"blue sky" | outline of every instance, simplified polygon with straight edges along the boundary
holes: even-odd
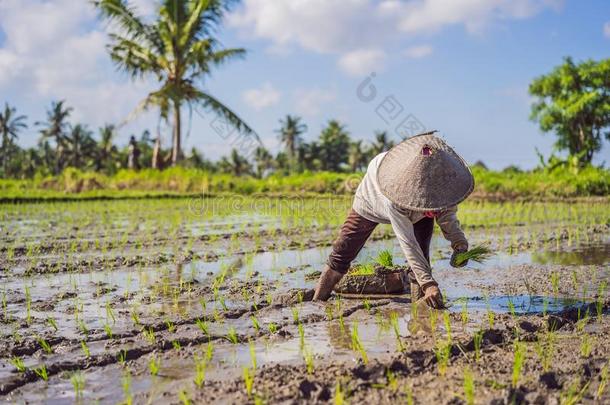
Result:
[[[228,17],[220,36],[226,47],[241,46],[249,50],[246,60],[233,62],[215,72],[204,86],[238,113],[257,131],[266,146],[275,152],[279,146],[275,132],[280,118],[287,114],[300,114],[309,128],[305,139],[314,139],[328,120],[335,118],[344,123],[355,139],[372,140],[374,130],[388,130],[394,137],[397,124],[409,115],[428,129],[437,129],[470,162],[481,160],[491,167],[500,169],[512,163],[528,169],[537,164],[536,147],[545,154],[551,153],[553,134],[542,134],[529,118],[530,102],[526,87],[533,78],[549,71],[569,55],[577,60],[607,58],[610,50],[610,2],[599,0],[309,0],[244,0]],[[150,89],[155,89],[154,80],[134,83],[113,68],[104,48],[107,30],[85,0],[0,0],[0,102],[7,101],[29,117],[29,123],[43,119],[50,100],[65,99],[74,109],[74,118],[96,128],[106,122],[118,122],[124,119]],[[222,139],[210,127],[211,117],[194,115],[186,145],[200,148],[212,160],[229,151],[231,140]],[[125,142],[131,133],[158,126],[154,112],[140,116],[120,130],[119,142]],[[363,102],[357,95],[358,86],[372,73],[377,96],[371,102]],[[21,144],[32,145],[39,139],[35,127],[21,135]],[[134,1],[144,15],[153,14],[155,0]],[[393,105],[400,114],[386,123],[378,112]],[[610,162],[610,146],[606,145],[595,160]],[[169,128],[160,128],[166,146],[170,141]]]

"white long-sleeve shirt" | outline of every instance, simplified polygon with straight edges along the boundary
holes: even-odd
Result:
[[[431,268],[422,251],[414,235],[413,224],[426,217],[422,212],[407,210],[397,207],[386,197],[382,194],[377,179],[377,171],[382,159],[387,152],[378,155],[370,162],[365,175],[358,187],[355,195],[352,208],[360,215],[369,220],[378,223],[391,224],[408,263],[412,270],[419,285],[434,282],[431,272]],[[452,248],[467,248],[468,243],[456,217],[457,207],[453,206],[440,214],[435,220],[441,229],[445,238],[451,242]]]

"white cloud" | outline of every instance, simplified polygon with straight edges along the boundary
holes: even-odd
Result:
[[[356,69],[351,62],[356,56],[364,58],[363,49],[387,50],[389,45],[410,37],[437,31],[452,25],[461,25],[470,33],[478,32],[498,21],[529,18],[547,8],[559,8],[564,0],[343,0],[244,0],[242,6],[228,17],[229,26],[237,28],[250,37],[263,38],[282,49],[291,45],[320,53],[331,53],[339,56],[339,63],[351,75]],[[381,57],[377,54],[377,63]]]
[[[409,58],[414,59],[418,59],[423,58],[432,54],[433,53],[433,49],[431,46],[427,45],[419,45],[415,46],[412,46],[408,48],[404,51],[404,55]]]
[[[604,35],[606,38],[610,38],[610,21],[609,21],[605,23],[603,27],[603,31]]]
[[[295,109],[298,114],[311,117],[319,115],[325,105],[336,100],[336,91],[332,89],[326,89],[314,88],[312,89],[300,89],[296,91],[294,95],[295,103]]]
[[[257,89],[250,89],[243,92],[242,97],[245,102],[250,106],[256,110],[260,110],[274,105],[278,103],[281,97],[281,94],[271,83],[267,82]]]
[[[382,71],[385,64],[386,55],[384,51],[379,49],[362,49],[343,54],[338,61],[339,67],[348,74],[352,76],[362,76],[370,73],[373,71]]]
[[[37,0],[0,0],[0,27],[5,36],[0,52],[0,93],[17,94],[44,103],[65,98],[67,105],[74,107],[73,120],[83,120],[94,127],[107,122],[118,122],[124,119],[151,87],[144,88],[143,84],[134,84],[125,76],[117,75],[105,48],[107,40],[106,34],[97,22],[97,13],[88,1],[58,0],[51,1]]]

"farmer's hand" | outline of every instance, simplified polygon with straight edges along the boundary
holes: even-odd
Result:
[[[455,268],[463,267],[467,265],[468,263],[468,259],[467,259],[463,262],[459,264],[458,265],[456,260],[458,254],[466,252],[468,250],[467,246],[460,246],[455,248],[451,257],[450,261],[450,265]]]
[[[431,284],[425,287],[423,300],[431,307],[435,309],[440,309],[444,308],[443,298],[441,293],[437,285]]]

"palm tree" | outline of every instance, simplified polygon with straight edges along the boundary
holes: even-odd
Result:
[[[95,157],[95,149],[96,145],[95,141],[92,137],[91,132],[85,125],[79,124],[73,126],[65,139],[66,149],[65,153],[67,161],[69,162],[70,166],[77,168],[82,168],[89,163],[88,159]]]
[[[161,0],[157,13],[156,20],[149,24],[137,15],[127,0],[94,0],[94,4],[100,11],[103,18],[118,24],[118,30],[110,35],[109,53],[116,65],[134,78],[153,76],[161,87],[150,93],[142,102],[135,112],[145,110],[151,107],[159,108],[162,119],[167,120],[171,114],[173,118],[173,132],[172,165],[181,160],[181,108],[186,105],[190,109],[199,106],[211,110],[244,133],[256,135],[242,119],[220,101],[202,89],[204,79],[210,75],[212,68],[236,58],[242,58],[245,54],[245,50],[241,48],[223,49],[215,36],[215,31],[232,1],[228,0]]]
[[[350,143],[350,138],[345,126],[335,120],[331,120],[320,135],[320,142],[319,147],[320,159],[322,166],[322,170],[331,171],[341,171],[343,163],[347,163],[348,157],[348,150]]]
[[[367,152],[363,149],[362,140],[358,140],[353,142],[349,145],[348,156],[348,163],[350,167],[352,172],[358,171],[363,169],[367,162]]]
[[[286,115],[284,119],[279,121],[281,126],[279,130],[277,130],[280,140],[285,146],[285,150],[291,166],[294,165],[297,150],[302,141],[301,135],[307,130],[307,125],[301,122],[301,118],[297,116]]]
[[[373,157],[380,153],[384,152],[388,150],[394,146],[394,142],[388,139],[387,131],[375,131],[375,140],[371,146],[371,153]]]
[[[56,102],[52,102],[51,107],[47,112],[47,118],[46,122],[36,122],[36,125],[42,125],[43,129],[39,130],[42,136],[40,142],[43,143],[50,139],[54,141],[56,150],[55,157],[55,174],[58,174],[64,166],[65,159],[64,159],[66,139],[65,141],[68,126],[67,119],[72,111],[72,108],[68,107],[64,107],[64,100]]]
[[[229,157],[222,157],[218,164],[221,171],[233,174],[233,175],[238,176],[249,174],[251,171],[251,166],[247,159],[239,154],[236,149],[232,149]]]
[[[8,164],[10,159],[11,151],[18,137],[18,133],[28,127],[24,121],[28,118],[24,115],[16,116],[16,107],[9,107],[8,102],[5,105],[4,111],[0,113],[0,135],[2,139],[1,149],[2,169],[2,176],[8,176]]]
[[[255,149],[254,160],[256,164],[256,171],[257,177],[262,178],[268,170],[273,169],[273,159],[271,155],[267,149],[262,146],[260,146]]]
[[[103,170],[109,171],[113,166],[113,163],[116,159],[118,152],[116,145],[114,145],[113,141],[116,133],[114,124],[107,124],[99,129],[100,139],[97,145],[97,155],[95,161],[96,165],[95,169],[98,171]]]

